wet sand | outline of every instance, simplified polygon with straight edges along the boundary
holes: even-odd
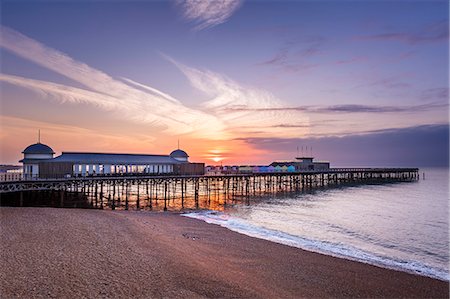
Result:
[[[449,283],[429,278],[381,268],[365,264],[309,252],[283,245],[242,235],[215,225],[169,213],[40,208],[0,208],[1,230],[0,298],[18,297],[23,298],[43,297],[48,298],[95,298],[99,297],[120,298],[199,298],[203,297],[236,298],[289,298],[312,297],[365,297],[449,298]]]

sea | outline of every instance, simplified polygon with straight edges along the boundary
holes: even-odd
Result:
[[[449,169],[445,168],[420,169],[420,180],[412,182],[348,186],[344,187],[323,189],[307,193],[267,198],[250,204],[238,204],[228,207],[223,211],[207,210],[184,214],[184,216],[191,217],[222,226],[239,233],[311,251],[392,269],[413,273],[446,281],[450,279],[449,266]]]

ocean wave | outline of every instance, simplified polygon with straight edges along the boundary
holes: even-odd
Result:
[[[405,260],[399,260],[369,252],[347,245],[340,243],[338,244],[330,242],[310,239],[289,234],[284,232],[256,226],[244,220],[225,213],[214,211],[203,211],[183,214],[183,216],[197,219],[224,227],[236,232],[250,236],[310,251],[352,260],[382,267],[411,273],[434,278],[446,281],[450,281],[450,274],[444,269],[439,269],[417,261]]]

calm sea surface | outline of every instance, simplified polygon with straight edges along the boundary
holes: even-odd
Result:
[[[223,212],[209,211],[190,213],[184,215],[220,225],[244,234],[308,250],[419,274],[449,281],[449,169],[420,169],[421,179],[416,182],[375,185],[365,185],[324,190],[307,194],[267,199],[251,205],[236,205],[227,209]],[[425,171],[425,181],[421,178]]]

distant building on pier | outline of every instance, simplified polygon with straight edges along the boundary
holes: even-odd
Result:
[[[211,175],[228,174],[232,174],[269,173],[274,173],[297,172],[303,171],[326,170],[330,168],[330,162],[324,161],[314,161],[314,157],[296,157],[295,160],[287,161],[276,161],[267,166],[261,165],[252,165],[230,166],[206,166],[206,173]]]
[[[78,177],[101,175],[145,175],[184,174],[204,174],[204,163],[190,163],[188,153],[180,149],[173,150],[169,155],[136,154],[116,153],[63,152],[60,156],[54,157],[55,152],[47,145],[39,142],[29,146],[23,151],[24,158],[18,162],[23,163],[23,179],[39,178]]]
[[[317,170],[322,170],[329,169],[330,167],[330,162],[326,161],[314,161],[314,157],[296,157],[294,161],[276,161],[270,164],[270,166],[277,167],[294,167],[294,171]]]
[[[0,165],[0,182],[9,181],[17,181],[22,179],[22,168],[21,166],[13,165]]]

